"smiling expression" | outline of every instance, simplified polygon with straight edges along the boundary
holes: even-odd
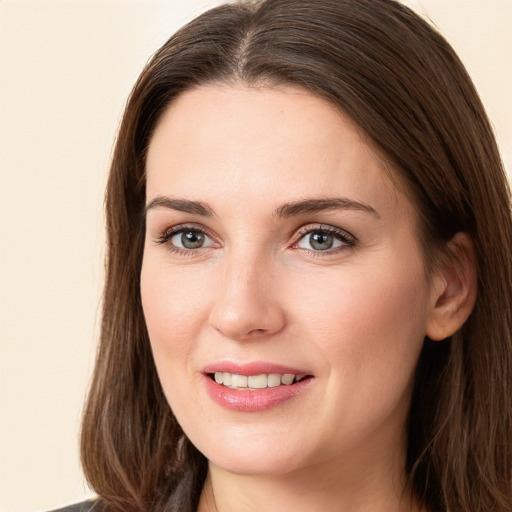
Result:
[[[354,124],[328,103],[299,88],[256,88],[210,85],[185,92],[172,103],[162,117],[151,140],[147,158],[147,230],[141,278],[142,303],[157,370],[167,400],[187,436],[212,463],[231,472],[247,474],[284,474],[325,463],[372,458],[375,465],[404,456],[405,428],[414,371],[434,302],[418,246],[417,220],[413,206],[393,184],[382,160]]]

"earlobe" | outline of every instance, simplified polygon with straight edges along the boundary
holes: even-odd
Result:
[[[477,279],[476,260],[472,240],[468,234],[459,231],[448,243],[442,263],[434,278],[432,285],[431,307],[426,330],[426,336],[433,340],[442,340],[454,334],[465,323],[472,311],[476,300],[477,290]]]

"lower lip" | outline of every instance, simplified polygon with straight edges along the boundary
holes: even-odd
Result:
[[[302,393],[309,387],[314,378],[308,378],[296,383],[289,385],[283,385],[271,388],[247,390],[231,389],[222,385],[218,384],[208,376],[204,376],[206,388],[209,395],[212,400],[219,405],[227,409],[245,412],[255,412],[267,410],[295,397]]]

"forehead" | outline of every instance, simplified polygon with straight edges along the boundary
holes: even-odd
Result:
[[[383,160],[358,127],[338,109],[329,103],[298,87],[263,88],[212,85],[199,87],[183,93],[165,111],[152,137],[147,156],[147,198],[160,194],[177,195],[214,203],[222,199],[234,199],[241,195],[249,205],[253,199],[257,204],[283,202],[311,197],[348,196],[352,199],[371,202],[376,209],[397,208],[404,199],[392,183]]]

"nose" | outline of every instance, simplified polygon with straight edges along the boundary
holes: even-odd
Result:
[[[286,321],[285,313],[275,291],[276,284],[275,273],[271,269],[272,265],[263,263],[252,258],[233,258],[224,264],[219,282],[219,289],[210,313],[210,323],[213,328],[229,339],[243,341],[274,335],[284,328]]]

